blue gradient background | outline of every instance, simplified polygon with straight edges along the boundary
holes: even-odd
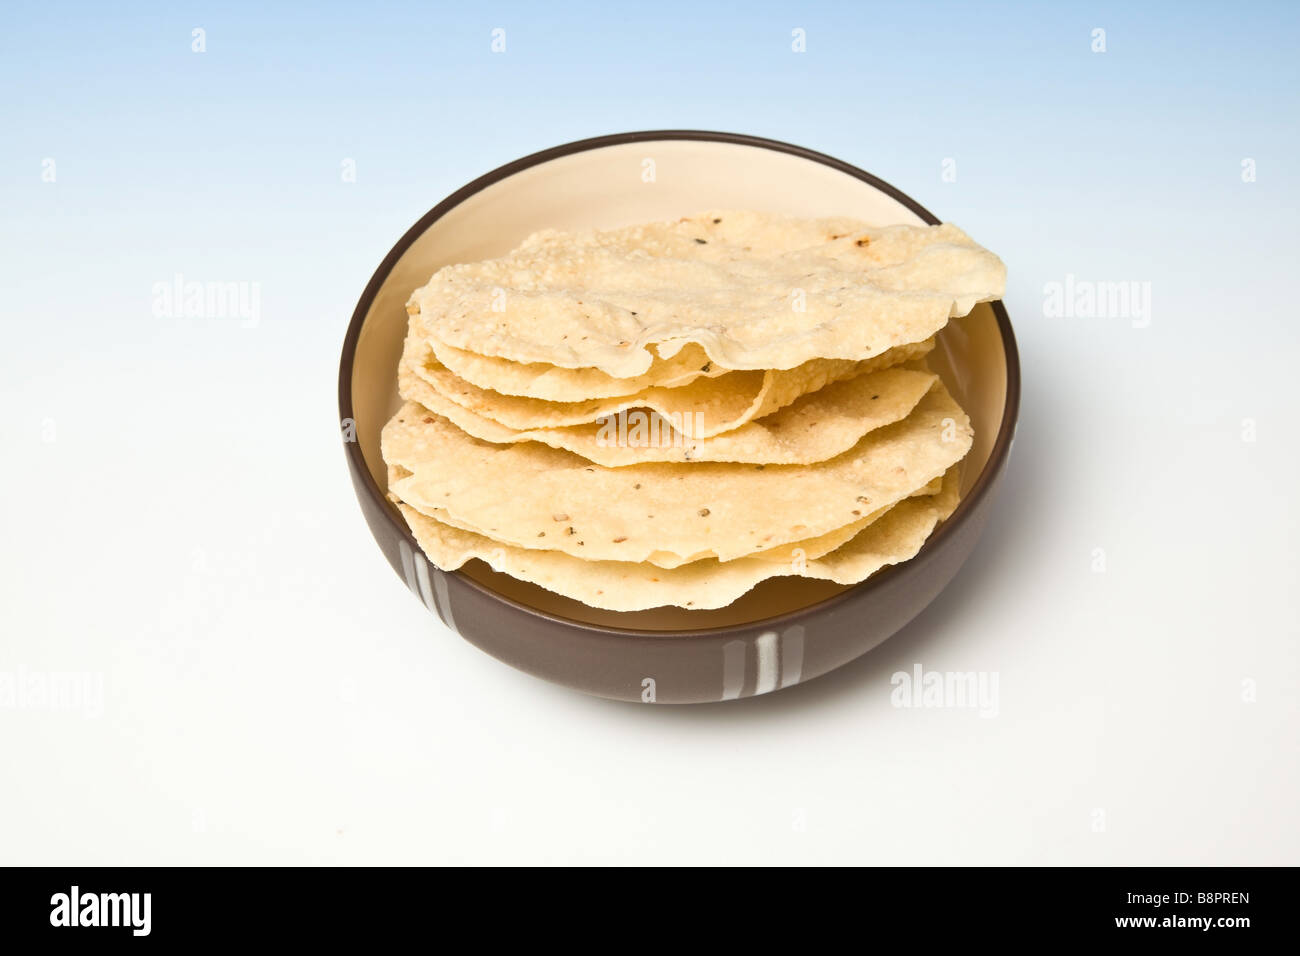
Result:
[[[0,19],[1,392],[4,468],[1,669],[94,670],[107,680],[102,718],[0,709],[0,746],[20,771],[0,789],[0,862],[754,860],[901,862],[1297,863],[1297,704],[1295,287],[1300,14],[1294,4],[634,4],[322,4],[302,9],[253,4],[6,4]],[[583,699],[514,673],[442,633],[382,564],[356,514],[338,448],[333,379],[345,323],[371,271],[414,219],[464,182],[535,149],[603,133],[652,128],[712,128],[770,136],[823,151],[876,173],[1003,256],[1025,377],[1021,433],[1003,497],[980,553],[934,606],[878,652],[823,681],[730,708],[655,713]],[[888,676],[918,660],[928,668],[999,672],[1000,718],[890,709]],[[188,279],[261,283],[261,322],[154,318],[150,290],[179,272]],[[1043,285],[1065,278],[1151,283],[1152,323],[1044,317]],[[807,30],[807,53],[791,53],[792,28]],[[191,28],[206,29],[206,53],[191,53]],[[506,29],[507,52],[490,52],[492,28]],[[1107,52],[1090,52],[1092,28],[1106,29]],[[1241,703],[1242,680],[1258,681],[1258,702]],[[57,183],[41,182],[42,159],[57,162]],[[957,160],[957,182],[940,180],[945,157]],[[1257,161],[1257,182],[1241,181],[1244,157]],[[357,182],[341,182],[343,159],[356,160]],[[1107,810],[1107,831],[1091,831],[1094,809]]]

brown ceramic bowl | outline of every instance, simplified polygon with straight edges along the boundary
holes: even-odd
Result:
[[[982,305],[941,332],[932,363],[975,424],[975,443],[963,465],[961,503],[913,558],[848,588],[793,578],[768,580],[728,608],[710,611],[667,609],[630,613],[602,612],[493,571],[477,560],[456,572],[444,572],[427,562],[400,515],[385,498],[386,474],[378,446],[382,427],[399,405],[395,373],[407,321],[404,302],[439,266],[504,254],[536,229],[600,227],[674,218],[710,208],[748,208],[801,216],[853,216],[877,223],[937,223],[939,219],[886,183],[841,161],[793,145],[742,135],[699,131],[652,131],[598,137],[535,153],[486,174],[439,203],[405,234],[383,261],[360,297],[344,342],[338,387],[347,461],[363,515],[389,564],[430,611],[476,646],[520,670],[588,693],[616,699],[665,703],[710,702],[760,694],[825,674],[880,644],[921,611],[948,583],[977,544],[1011,447],[1019,401],[1019,356],[1003,304]]]

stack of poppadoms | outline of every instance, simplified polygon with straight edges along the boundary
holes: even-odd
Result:
[[[850,584],[912,556],[957,503],[959,463],[972,444],[970,421],[924,360],[947,321],[1001,295],[1006,275],[1001,261],[952,225],[875,227],[849,219],[798,220],[729,210],[601,232],[539,232],[503,258],[442,268],[409,299],[410,327],[398,373],[403,406],[382,432],[391,494],[432,563],[449,571],[476,557],[500,571],[595,607],[629,611],[669,605],[701,610],[727,605],[768,577],[794,575]]]

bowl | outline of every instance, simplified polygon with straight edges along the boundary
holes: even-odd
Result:
[[[502,255],[539,228],[607,228],[642,221],[673,219],[709,208],[745,208],[799,216],[852,216],[879,224],[940,222],[933,214],[888,184],[844,162],[797,146],[745,135],[703,131],[647,131],[597,137],[538,152],[498,168],[458,190],[423,216],[388,253],[362,293],[344,340],[338,391],[346,457],[361,512],[388,563],[432,614],[476,646],[522,671],[587,693],[628,701],[682,703],[725,701],[774,691],[821,676],[874,648],[905,625],[941,592],[971,553],[983,529],[1012,444],[1019,403],[1019,364],[1011,323],[1001,302],[980,305],[942,330],[930,363],[972,419],[976,440],[962,467],[962,501],[911,560],[884,569],[850,588],[795,578],[771,579],[725,609],[705,611],[666,609],[628,613],[600,611],[499,573],[477,560],[448,573],[427,561],[398,511],[386,498],[386,471],[379,449],[381,428],[399,406],[395,375],[407,323],[406,300],[439,266]]]

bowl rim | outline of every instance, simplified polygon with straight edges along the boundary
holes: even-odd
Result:
[[[429,227],[471,196],[496,183],[533,166],[581,152],[630,143],[673,140],[714,142],[766,149],[813,161],[863,181],[901,204],[933,226],[941,221],[921,204],[888,183],[862,169],[818,151],[777,140],[740,133],[683,129],[636,131],[585,138],[535,152],[505,164],[469,182],[442,200],[409,228],[386,255],[363,290],[349,324],[342,347],[338,386],[340,421],[353,420],[352,385],[356,349],[365,319],[382,285],[397,261]],[[948,518],[941,523],[912,558],[883,568],[859,583],[815,603],[767,618],[690,630],[657,630],[590,623],[554,614],[507,597],[459,570],[444,572],[487,597],[541,620],[601,635],[668,641],[694,637],[742,635],[759,628],[776,630],[834,608],[867,590],[877,588],[943,544],[988,495],[1011,447],[1018,418],[1021,385],[1018,346],[1002,299],[990,303],[999,329],[1007,371],[1006,396],[1003,413],[990,455],[971,489]],[[364,490],[388,520],[393,529],[419,555],[424,553],[408,527],[399,519],[371,473],[358,440],[343,442],[349,464],[360,476]]]

